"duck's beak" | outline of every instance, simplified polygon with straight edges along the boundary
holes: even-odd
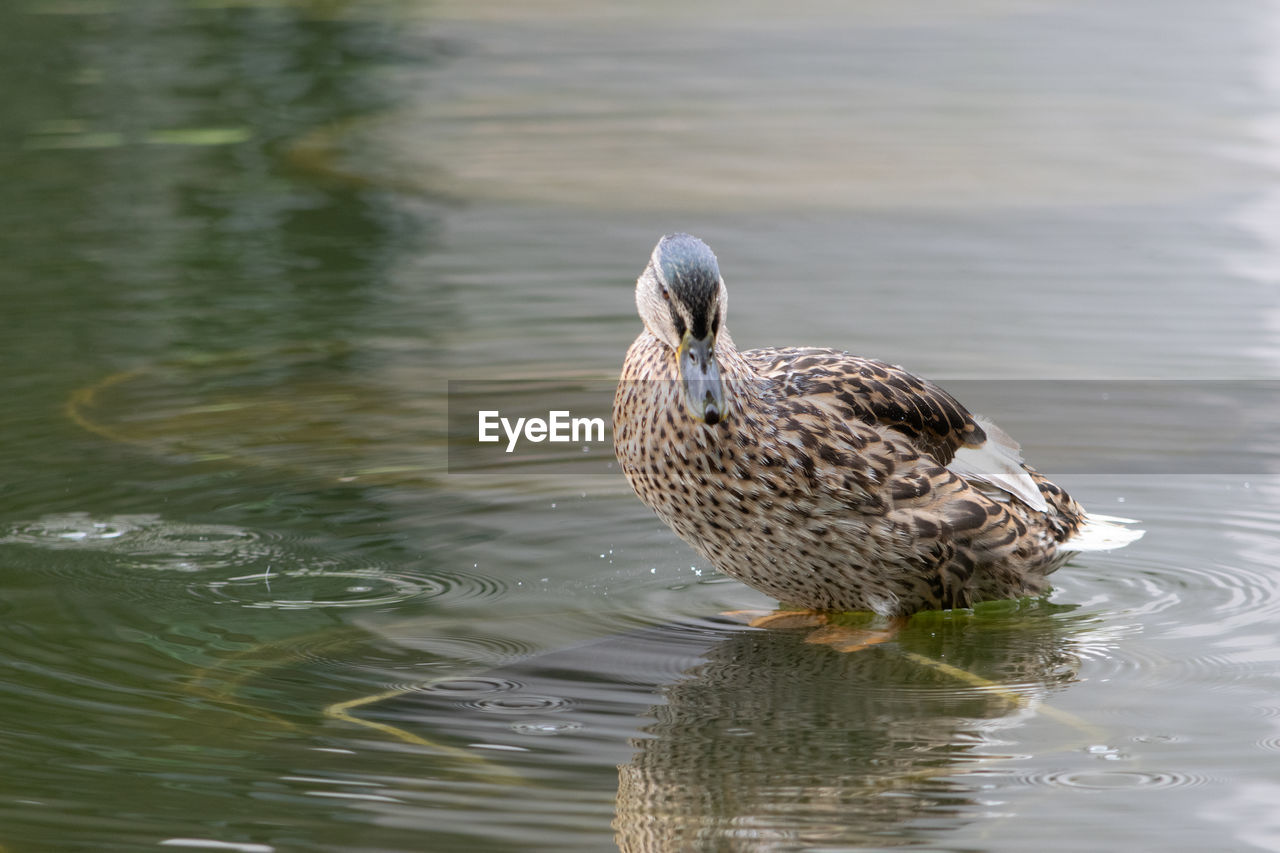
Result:
[[[714,358],[715,335],[709,332],[705,338],[695,338],[686,330],[677,353],[679,370],[687,407],[694,417],[712,426],[724,419],[727,409],[719,368]]]

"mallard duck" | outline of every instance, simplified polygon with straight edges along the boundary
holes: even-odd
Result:
[[[1128,520],[1088,514],[1070,495],[1021,461],[1020,446],[990,421],[974,415],[943,389],[896,366],[830,349],[798,347],[737,350],[726,326],[727,292],[716,257],[706,244],[689,234],[671,234],[660,239],[636,284],[636,303],[645,327],[627,353],[613,409],[615,449],[623,471],[639,498],[717,569],[794,608],[823,612],[868,611],[899,619],[921,610],[963,608],[984,600],[1040,595],[1048,589],[1047,576],[1076,552],[1121,547],[1143,535]]]

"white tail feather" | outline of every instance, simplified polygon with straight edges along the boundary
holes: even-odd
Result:
[[[992,487],[1020,500],[1035,511],[1046,512],[1049,506],[1033,479],[1024,467],[1019,444],[986,417],[973,416],[988,437],[979,447],[961,447],[946,467],[988,493],[996,495]],[[1146,531],[1125,526],[1138,522],[1134,519],[1098,514],[1086,514],[1083,525],[1061,546],[1062,550],[1071,552],[1112,550],[1123,547],[1141,538]]]
[[[1023,466],[1019,445],[1002,430],[989,420],[981,416],[974,416],[974,420],[983,428],[987,438],[979,447],[961,447],[947,466],[951,471],[968,480],[989,484],[1016,497],[1033,509],[1043,512],[1049,508],[1037,485]]]
[[[1111,550],[1123,547],[1141,538],[1145,534],[1144,530],[1127,527],[1122,525],[1136,523],[1137,520],[1098,514],[1087,514],[1082,525],[1071,538],[1062,544],[1062,550],[1075,552],[1088,551]]]

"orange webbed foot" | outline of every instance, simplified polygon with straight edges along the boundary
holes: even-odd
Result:
[[[805,638],[805,643],[826,645],[842,653],[855,652],[893,640],[906,623],[906,619],[894,618],[883,628],[858,628],[830,623],[813,631]]]
[[[729,611],[722,614],[755,628],[782,630],[811,629],[805,639],[806,643],[828,646],[840,652],[854,652],[893,640],[909,620],[905,617],[892,617],[881,627],[857,627],[841,623],[870,614],[847,614],[810,610],[781,609],[772,611],[756,610]]]
[[[825,613],[809,610],[777,610],[773,611],[753,610],[726,611],[722,615],[741,621],[754,628],[782,629],[810,628],[826,625],[829,617]]]

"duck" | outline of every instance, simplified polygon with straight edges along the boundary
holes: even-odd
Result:
[[[920,611],[970,608],[978,602],[1046,595],[1049,575],[1079,552],[1121,548],[1143,536],[1130,519],[1088,513],[1073,497],[1023,461],[1019,444],[988,419],[972,413],[942,388],[893,364],[832,349],[800,346],[738,350],[727,328],[728,292],[715,254],[705,242],[684,232],[662,236],[636,282],[635,302],[644,327],[626,353],[612,412],[615,452],[622,471],[638,498],[717,570],[775,599],[788,610],[821,613],[864,611],[900,621]]]

